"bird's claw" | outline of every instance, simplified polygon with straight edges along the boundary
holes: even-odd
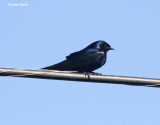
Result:
[[[92,72],[93,75],[103,75],[100,73]]]
[[[95,75],[103,75],[101,73],[91,72],[92,73],[88,72],[83,72],[85,76],[87,76],[89,80],[90,78],[90,74]]]
[[[87,78],[90,79],[90,75],[89,74],[91,73],[88,72],[84,72],[84,75],[89,77]]]

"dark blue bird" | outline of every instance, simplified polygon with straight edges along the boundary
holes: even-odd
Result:
[[[106,63],[106,59],[107,53],[109,50],[114,50],[109,44],[104,41],[100,40],[95,42],[94,42],[85,48],[77,52],[75,52],[66,57],[66,60],[63,61],[57,64],[43,68],[44,69],[53,70],[70,71],[86,72],[91,73],[95,70],[99,68],[105,64]]]

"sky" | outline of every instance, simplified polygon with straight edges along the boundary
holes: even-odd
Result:
[[[97,40],[104,40],[110,44],[116,51],[108,51],[107,62],[103,67],[95,71],[107,75],[113,75],[152,78],[160,78],[159,72],[160,56],[160,1],[158,0],[83,0],[79,1],[71,0],[37,0],[33,1],[25,0],[0,0],[0,31],[1,35],[0,40],[0,67],[11,68],[34,69],[39,69],[62,61],[69,54],[80,50]],[[7,77],[0,77],[0,125],[7,125],[76,125],[136,125],[159,125],[160,121],[159,117],[160,113],[160,92],[159,88],[109,84],[66,81]],[[22,6],[23,3],[27,6]],[[17,4],[19,6],[13,6]]]

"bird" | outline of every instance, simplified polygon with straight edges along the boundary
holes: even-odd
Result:
[[[93,71],[101,67],[106,63],[107,57],[107,52],[110,50],[114,50],[108,43],[102,40],[99,40],[92,43],[85,48],[79,51],[72,53],[68,56],[65,57],[67,58],[63,61],[59,63],[49,66],[43,68],[41,69],[52,70],[69,71],[76,71],[82,73],[94,73]]]

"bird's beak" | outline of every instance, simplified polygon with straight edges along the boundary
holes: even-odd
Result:
[[[115,50],[115,49],[111,47],[108,47],[105,49],[110,50]]]
[[[110,50],[116,50],[114,48],[110,47]]]

